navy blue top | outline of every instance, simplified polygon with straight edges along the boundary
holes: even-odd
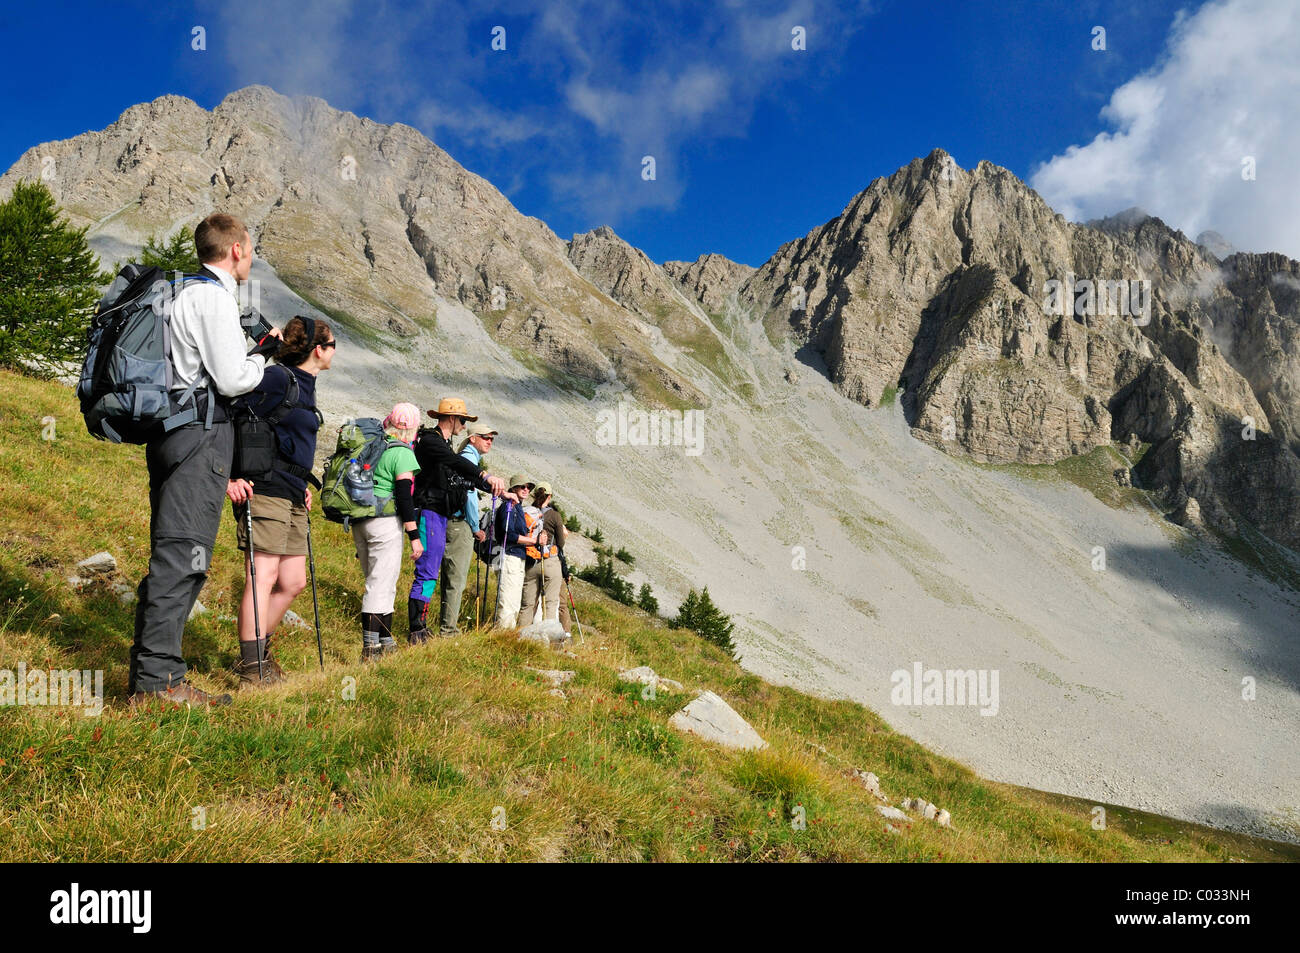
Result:
[[[526,556],[524,545],[517,542],[519,536],[527,536],[529,532],[521,504],[507,502],[498,503],[495,518],[495,530],[497,542],[504,541],[506,555],[522,558]]]
[[[248,406],[259,417],[269,416],[287,396],[289,388],[288,375],[293,374],[299,383],[298,406],[287,413],[276,428],[280,453],[293,463],[310,470],[314,463],[319,419],[315,411],[315,396],[316,376],[295,367],[268,365],[261,381],[247,396]],[[271,474],[254,480],[254,492],[262,496],[284,498],[301,505],[305,500],[306,481],[281,470],[274,470]]]

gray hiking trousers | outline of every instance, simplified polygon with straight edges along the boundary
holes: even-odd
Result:
[[[162,690],[182,681],[187,669],[181,654],[184,625],[206,579],[221,519],[233,456],[234,430],[230,421],[219,421],[206,431],[200,423],[181,427],[145,446],[150,485],[150,560],[148,572],[139,585],[133,646],[130,655],[129,692]]]

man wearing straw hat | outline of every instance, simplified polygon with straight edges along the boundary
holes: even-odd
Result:
[[[479,499],[477,490],[471,487],[463,493],[459,507],[451,513],[446,532],[446,544],[441,571],[441,603],[439,637],[452,637],[458,634],[460,608],[471,562],[474,558],[474,541],[485,542],[486,534],[480,527]],[[482,422],[475,421],[467,425],[459,453],[481,470],[483,457],[490,451],[498,432]]]
[[[436,409],[426,412],[438,421],[435,427],[421,429],[413,448],[420,468],[416,477],[415,501],[418,508],[417,525],[424,551],[415,564],[415,575],[408,599],[408,619],[411,645],[428,641],[428,608],[436,589],[445,548],[448,518],[465,502],[465,493],[471,488],[483,489],[497,496],[506,491],[505,481],[498,477],[483,475],[477,465],[453,450],[450,439],[462,431],[466,423],[477,421],[478,417],[469,414],[465,401],[460,398],[442,398]]]

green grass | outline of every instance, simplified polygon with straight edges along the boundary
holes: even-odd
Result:
[[[982,469],[1011,473],[1023,478],[1050,482],[1063,481],[1079,486],[1110,507],[1119,508],[1142,504],[1143,491],[1137,488],[1120,486],[1114,476],[1114,470],[1128,466],[1123,457],[1111,446],[1101,445],[1086,453],[1068,457],[1049,464],[1003,464],[987,463],[957,456]],[[1143,447],[1138,458],[1146,451]]]
[[[0,518],[0,665],[104,669],[108,706],[98,719],[59,708],[0,708],[0,860],[626,860],[1203,861],[1300,859],[1300,849],[1113,807],[1105,831],[1091,830],[1093,803],[994,783],[898,734],[872,712],[852,702],[821,699],[758,679],[697,637],[577,584],[574,593],[587,640],[568,659],[503,633],[473,632],[361,666],[356,621],[361,583],[349,537],[322,519],[314,525],[327,670],[319,672],[312,632],[285,628],[279,650],[291,680],[213,711],[131,711],[123,701],[133,611],[109,591],[72,592],[64,582],[77,560],[104,548],[115,554],[126,579],[134,584],[145,569],[148,520],[142,450],[96,442],[87,436],[68,388],[0,373]],[[227,512],[202,600],[211,610],[188,626],[184,652],[201,688],[232,690],[233,624],[218,617],[233,612],[243,578]],[[667,721],[693,691],[707,688],[726,698],[771,744],[763,752],[735,754],[677,733]],[[921,796],[952,812],[952,830],[920,820],[889,832],[869,795],[846,774],[853,765],[876,773],[894,803]],[[617,683],[618,669],[642,663],[685,684],[687,694],[643,697],[640,687]],[[562,700],[532,668],[575,670]],[[56,417],[56,440],[41,440],[41,419]],[[310,595],[294,607],[310,619]]]

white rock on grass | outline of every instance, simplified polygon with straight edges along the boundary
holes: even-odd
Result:
[[[941,826],[951,827],[951,814],[946,810],[940,809],[935,805],[920,798],[909,798],[903,802],[903,809],[915,810],[928,820],[933,820]]]
[[[664,690],[671,693],[684,691],[684,686],[678,681],[660,676],[651,668],[643,665],[619,672],[617,676],[620,681],[637,683]]]
[[[291,610],[287,610],[284,615],[282,620],[283,624],[309,629],[314,626],[301,616]]]
[[[879,800],[888,803],[888,798],[884,795],[880,785],[879,778],[872,772],[864,771],[855,767],[851,772],[851,776],[855,779],[870,793]]]
[[[192,620],[196,616],[207,612],[208,610],[202,603],[196,600],[187,618]]]
[[[76,565],[81,576],[90,577],[114,573],[117,569],[116,561],[112,554],[106,551],[102,551],[83,560]]]
[[[888,819],[910,822],[911,818],[902,811],[896,808],[885,805],[877,805],[877,811],[883,816]]]
[[[767,747],[767,742],[759,736],[752,726],[717,695],[710,691],[704,691],[671,718],[669,724],[675,729],[727,747],[745,750],[761,749]]]
[[[618,678],[620,681],[640,683],[646,685],[656,685],[658,681],[658,677],[654,670],[648,666],[643,665],[625,670],[618,673]]]
[[[551,683],[553,689],[560,689],[562,686],[575,678],[577,673],[569,670],[546,670],[525,666],[526,670],[536,673],[540,675]]]
[[[542,622],[531,624],[521,629],[518,636],[520,640],[529,641],[555,648],[562,648],[570,641],[570,636],[564,632],[563,628],[557,620],[547,620]]]

